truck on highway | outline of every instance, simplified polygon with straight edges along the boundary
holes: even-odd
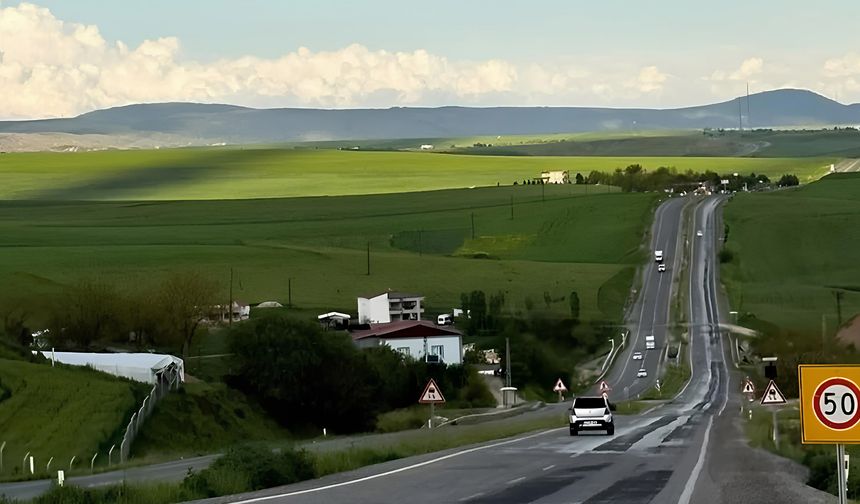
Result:
[[[646,349],[649,350],[651,349],[655,349],[655,339],[653,335],[646,335],[645,340]]]
[[[655,262],[660,263],[662,263],[664,258],[663,255],[663,251],[661,250],[655,250],[654,254],[655,260]]]

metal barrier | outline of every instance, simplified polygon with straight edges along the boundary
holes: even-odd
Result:
[[[127,426],[120,445],[120,462],[125,463],[130,457],[130,453],[131,447],[143,424],[152,413],[156,405],[169,391],[174,381],[162,375],[158,375],[157,381],[149,393],[144,399],[140,407],[132,416]],[[176,385],[178,389],[178,383]]]

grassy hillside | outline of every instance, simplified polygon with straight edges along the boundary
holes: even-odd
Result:
[[[804,181],[821,176],[833,159],[648,157],[536,157],[456,155],[421,152],[375,152],[263,148],[251,149],[185,149],[138,151],[112,151],[81,153],[22,153],[0,155],[0,199],[75,200],[155,200],[226,199],[393,193],[479,186],[509,185],[538,175],[542,170],[568,170],[572,172],[609,171],[638,162],[650,169],[669,165],[680,170],[755,173],[776,177],[784,173],[794,173]]]
[[[288,434],[263,413],[259,406],[251,402],[242,394],[221,384],[188,383],[178,392],[169,394],[157,407],[153,415],[145,424],[132,448],[132,457],[144,457],[157,452],[159,456],[175,456],[208,453],[230,446],[255,441],[282,439]]]
[[[640,261],[636,253],[657,194],[584,194],[584,188],[569,186],[525,186],[355,197],[130,203],[116,202],[7,202],[0,205],[0,281],[19,298],[29,293],[34,306],[45,300],[44,296],[81,277],[95,277],[126,286],[152,281],[174,269],[197,269],[228,282],[230,267],[236,271],[235,296],[248,301],[287,300],[287,278],[292,278],[293,303],[306,307],[353,309],[357,294],[392,288],[423,292],[431,306],[444,310],[459,303],[459,293],[476,289],[509,292],[510,309],[522,309],[525,297],[542,300],[545,290],[557,298],[579,290],[584,316],[606,316],[597,308],[597,289],[626,266]],[[367,277],[366,246],[371,243],[371,275]],[[511,221],[511,197],[515,216]],[[476,235],[472,240],[473,215]]]
[[[860,174],[834,174],[806,187],[767,194],[738,194],[726,208],[725,219],[729,229],[728,246],[735,256],[734,262],[724,267],[723,277],[729,286],[733,305],[783,327],[820,334],[822,314],[827,318],[827,325],[833,330],[836,324],[834,288],[845,291],[843,302],[844,320],[860,310],[860,262],[856,261],[860,245]]]
[[[76,456],[81,465],[86,464],[95,452],[99,451],[102,459],[112,443],[119,441],[120,433],[145,393],[145,387],[101,373],[79,368],[52,367],[48,364],[36,364],[23,361],[0,359],[0,386],[7,391],[5,400],[0,401],[0,442],[8,442],[4,453],[4,472],[0,474],[0,478],[21,474],[22,459],[27,452],[34,456],[37,470],[43,472],[50,457],[55,457],[54,466],[68,466],[72,456]]]

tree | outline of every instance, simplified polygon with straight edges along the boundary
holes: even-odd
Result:
[[[575,320],[579,320],[580,316],[580,301],[578,295],[576,291],[572,291],[570,294],[569,299],[571,318]]]
[[[118,315],[124,333],[134,333],[136,343],[140,348],[147,343],[152,346],[159,344],[158,334],[160,329],[164,330],[164,322],[161,317],[158,303],[153,301],[158,298],[158,291],[151,288],[138,288],[123,296],[119,304]]]
[[[182,359],[187,359],[190,349],[201,323],[206,317],[217,298],[218,286],[216,282],[196,272],[187,271],[175,273],[168,277],[160,287],[156,302],[166,334],[181,345]]]
[[[779,180],[778,185],[784,187],[796,186],[799,185],[799,181],[798,177],[792,174],[784,174]]]
[[[87,349],[93,341],[99,341],[108,331],[111,325],[116,322],[116,309],[119,297],[114,288],[106,283],[90,279],[86,279],[66,288],[60,294],[53,318],[51,335],[54,340],[62,345],[73,343],[82,348]]]
[[[578,185],[583,184],[585,183],[585,179],[581,173],[577,173],[575,177],[575,183]]]

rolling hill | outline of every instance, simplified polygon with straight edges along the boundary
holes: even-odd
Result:
[[[0,122],[0,134],[43,133],[63,133],[79,135],[170,135],[192,144],[221,142],[234,143],[254,143],[354,139],[409,138],[443,138],[482,135],[508,135],[564,132],[717,128],[737,128],[739,107],[743,114],[744,127],[839,125],[860,123],[860,104],[844,105],[809,91],[793,89],[783,89],[750,95],[748,104],[745,97],[715,104],[675,109],[626,109],[575,107],[502,107],[480,108],[457,107],[324,110],[320,109],[255,109],[229,105],[182,103],[138,104],[90,112],[73,118]]]

